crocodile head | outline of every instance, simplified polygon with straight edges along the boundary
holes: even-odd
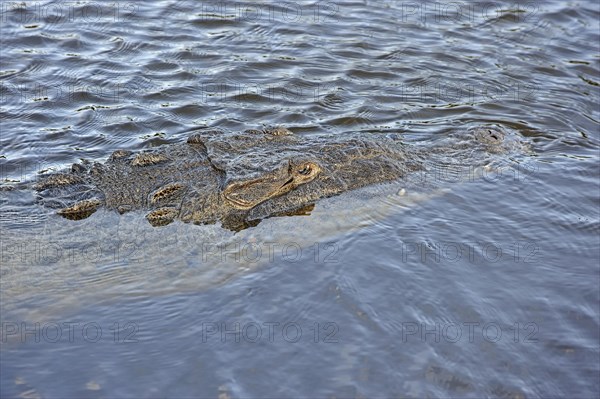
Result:
[[[370,184],[396,179],[414,166],[415,158],[409,159],[405,152],[399,136],[391,137],[385,134],[366,135],[357,133],[349,133],[341,135],[321,134],[296,135],[286,130],[276,130],[236,132],[213,130],[195,132],[188,142],[206,154],[214,170],[218,170],[221,177],[217,196],[204,199],[200,192],[184,200],[180,217],[185,221],[200,223],[211,223],[220,220],[223,226],[234,229],[251,222],[274,216],[305,214],[317,200]]]
[[[317,191],[321,193],[320,197],[372,183],[391,180],[404,172],[404,162],[410,163],[402,145],[399,135],[390,136],[382,134],[364,135],[357,133],[341,134],[337,136],[329,134],[296,135],[286,130],[284,135],[279,129],[275,134],[270,130],[265,131],[249,131],[242,133],[216,131],[200,132],[193,136],[192,142],[202,142],[202,146],[215,169],[222,171],[224,177],[221,195],[224,202],[237,209],[244,210],[251,209],[271,199],[286,197],[299,191]]]
[[[231,182],[224,190],[222,194],[224,199],[232,206],[237,209],[244,210],[249,210],[267,200],[284,195],[298,187],[314,180],[322,170],[318,163],[309,161],[302,161],[298,162],[288,161],[288,163],[283,165],[276,170],[254,179]]]

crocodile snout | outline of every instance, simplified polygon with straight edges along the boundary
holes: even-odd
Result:
[[[269,199],[283,195],[291,191],[299,186],[307,183],[315,179],[321,171],[320,166],[313,162],[300,162],[298,163],[290,161],[287,165],[282,167],[278,172],[254,179],[245,181],[235,182],[228,185],[223,192],[223,196],[228,203],[237,209],[248,210]]]

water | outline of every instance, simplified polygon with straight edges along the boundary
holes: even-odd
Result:
[[[139,2],[2,2],[0,78],[2,82],[1,166],[5,186],[34,178],[40,172],[58,170],[82,159],[102,161],[115,149],[137,150],[184,140],[190,130],[205,126],[239,129],[282,124],[297,134],[394,131],[425,146],[469,125],[497,124],[516,131],[535,153],[507,160],[485,177],[450,179],[431,188],[391,185],[319,202],[310,215],[268,219],[235,235],[216,226],[171,225],[153,229],[139,212],[121,215],[103,209],[84,221],[69,222],[36,205],[31,191],[3,191],[1,219],[2,397],[536,397],[597,397],[599,392],[599,120],[599,7],[595,2],[414,3],[389,1],[253,3],[179,1]]]

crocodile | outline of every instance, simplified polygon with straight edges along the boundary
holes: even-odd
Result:
[[[309,213],[317,200],[373,184],[397,180],[413,172],[426,170],[431,153],[472,157],[477,153],[481,161],[488,154],[509,152],[520,146],[519,141],[500,126],[481,126],[449,136],[450,142],[429,149],[405,143],[398,133],[368,133],[296,135],[284,127],[236,132],[214,129],[203,129],[192,132],[184,143],[167,144],[153,149],[136,152],[118,149],[103,163],[85,161],[75,164],[68,170],[42,177],[35,186],[40,202],[47,206],[59,209],[57,213],[67,219],[76,220],[87,218],[102,206],[123,213],[135,210],[145,210],[147,220],[154,226],[165,226],[177,219],[187,223],[204,224],[220,223],[225,228],[235,231],[254,226],[266,217]]]

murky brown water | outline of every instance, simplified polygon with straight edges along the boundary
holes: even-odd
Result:
[[[33,179],[39,172],[57,170],[83,159],[102,161],[115,149],[136,150],[184,140],[190,130],[206,126],[239,129],[282,124],[297,134],[394,131],[423,146],[442,141],[452,132],[481,124],[496,124],[515,130],[536,154],[501,160],[491,174],[465,168],[460,178],[434,176],[434,185],[401,182],[319,202],[309,216],[273,218],[235,235],[216,226],[171,225],[153,229],[139,212],[121,215],[103,209],[84,221],[69,222],[36,205],[31,191],[3,191],[1,203],[1,397],[595,397],[599,396],[599,187],[600,11],[596,2],[370,2],[198,2],[183,0],[143,2],[5,2],[1,3],[1,177],[5,185]]]

